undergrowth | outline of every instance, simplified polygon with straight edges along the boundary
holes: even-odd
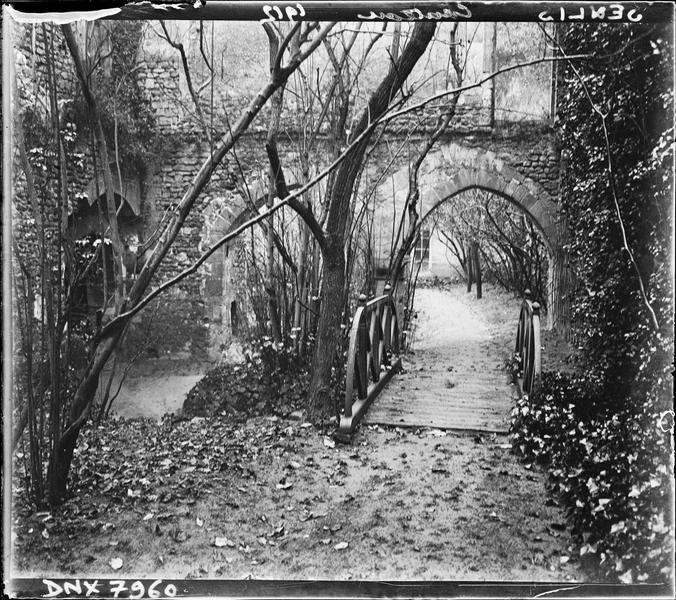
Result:
[[[513,448],[526,459],[545,465],[548,471],[550,493],[563,498],[573,535],[573,546],[583,565],[605,580],[627,582],[668,582],[673,572],[673,540],[671,436],[668,427],[660,427],[662,416],[655,412],[650,397],[639,402],[630,410],[611,411],[600,408],[608,402],[599,402],[596,384],[588,378],[545,372],[539,390],[529,397],[524,395],[513,409],[511,427]]]
[[[216,415],[224,412],[243,419],[259,415],[275,415],[286,417],[305,408],[307,403],[307,392],[311,378],[309,361],[310,351],[301,355],[291,346],[265,338],[255,342],[247,349],[245,362],[238,364],[222,363],[211,370],[189,391],[183,406],[183,415],[187,417]],[[337,409],[337,401],[344,388],[344,379],[339,372],[334,372],[330,388]]]

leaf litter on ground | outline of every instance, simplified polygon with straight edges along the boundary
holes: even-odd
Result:
[[[358,469],[361,458],[368,458],[368,466],[382,478],[392,471],[397,472],[401,461],[389,463],[373,454],[375,439],[359,438],[352,448],[334,450],[324,443],[326,432],[294,423],[291,427],[286,420],[243,423],[234,422],[227,417],[217,416],[193,423],[164,421],[120,420],[83,431],[85,442],[74,463],[78,500],[64,509],[84,521],[91,510],[99,511],[99,531],[113,531],[114,523],[104,522],[110,510],[135,511],[137,522],[142,519],[146,530],[159,522],[163,528],[157,542],[180,541],[186,533],[174,523],[188,529],[192,523],[193,539],[204,535],[204,543],[220,549],[235,549],[237,558],[220,556],[220,563],[252,559],[261,562],[260,553],[274,552],[270,542],[276,539],[292,548],[296,537],[311,529],[320,533],[314,540],[338,552],[355,547],[348,533],[346,542],[334,537],[343,525],[315,520],[335,514],[318,494],[301,501],[303,489],[307,489],[303,474],[310,472],[319,482],[318,473],[345,470],[340,458],[351,459],[349,470]],[[193,529],[199,521],[211,523],[200,505],[198,518],[193,513],[186,524],[183,511],[201,499],[217,497],[217,507],[225,511],[224,505],[244,510],[266,488],[280,512],[269,512],[268,523],[258,524],[241,540],[233,541],[217,530],[212,533]],[[352,503],[349,509],[364,501],[363,493],[350,490],[358,497],[336,491],[341,505]],[[260,467],[265,472],[268,465],[276,469],[268,480],[246,476]],[[293,486],[293,494],[281,494],[276,490],[277,482],[282,486],[297,478],[304,483]],[[393,429],[374,428],[374,434],[395,441],[400,433]],[[426,438],[447,436],[427,433],[434,430],[423,430]],[[289,525],[288,532],[279,522],[284,517]],[[139,490],[135,498],[128,494],[128,489]],[[445,447],[451,438],[437,440]],[[296,507],[285,512],[289,500]],[[415,458],[415,452],[408,451],[410,461]],[[194,467],[193,472],[185,472],[184,467]],[[167,552],[176,547],[170,542]],[[294,435],[287,435],[290,426]],[[461,497],[461,490],[452,495]],[[259,541],[267,537],[266,545]]]

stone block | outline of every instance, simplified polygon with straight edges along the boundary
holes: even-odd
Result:
[[[523,185],[519,185],[512,194],[514,201],[523,207],[527,210],[530,210],[530,206],[534,203],[535,199],[528,189]]]
[[[516,194],[522,185],[521,180],[514,178],[507,182],[506,187],[505,185],[504,193],[511,197],[511,198],[515,198]]]
[[[489,173],[486,183],[486,187],[493,189],[497,193],[504,194],[507,186],[507,181],[501,174],[497,173]]]
[[[476,171],[472,169],[464,169],[454,176],[452,181],[455,188],[454,193],[457,193],[457,191],[471,187],[477,184],[479,181],[477,177]]]
[[[454,144],[448,144],[441,147],[441,153],[444,159],[448,162],[453,162],[455,159],[457,151],[457,146]]]
[[[485,161],[492,165],[492,164],[496,159],[496,153],[490,150],[489,150],[484,153]]]
[[[518,172],[514,167],[509,164],[505,163],[503,167],[500,171],[501,176],[507,181],[514,179],[520,179],[520,176]]]

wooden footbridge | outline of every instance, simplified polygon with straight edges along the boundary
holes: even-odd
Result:
[[[512,408],[518,394],[531,391],[538,382],[540,374],[540,334],[539,305],[526,296],[513,318],[514,335],[510,341],[496,339],[495,331],[462,304],[443,297],[443,291],[427,290],[428,308],[417,328],[425,333],[414,344],[414,352],[400,356],[401,340],[399,321],[394,301],[389,293],[367,302],[363,297],[353,319],[348,356],[345,403],[337,436],[347,440],[360,420],[373,424],[407,427],[427,427],[463,431],[507,433]],[[513,352],[520,362],[522,375],[515,383],[503,369],[504,358]]]

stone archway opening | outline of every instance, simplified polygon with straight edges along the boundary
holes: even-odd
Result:
[[[502,198],[518,209],[533,224],[548,252],[547,293],[547,327],[551,329],[560,324],[565,328],[565,318],[561,319],[561,314],[565,307],[564,295],[565,255],[563,248],[564,222],[557,205],[549,191],[556,187],[551,184],[558,170],[552,168],[548,170],[533,156],[542,150],[537,147],[525,155],[529,160],[521,159],[519,170],[509,164],[506,152],[497,153],[480,147],[471,147],[455,143],[448,143],[427,157],[424,168],[419,175],[420,195],[417,208],[419,216],[416,226],[416,234],[424,228],[440,206],[459,195],[472,190],[481,190]],[[406,189],[408,174],[406,166],[393,175],[394,189]],[[412,245],[405,248],[410,258],[414,249]],[[403,198],[396,198],[395,203],[401,207]],[[521,168],[525,169],[532,177],[522,174]],[[522,166],[536,163],[536,167]],[[382,223],[389,222],[386,215]],[[553,159],[547,158],[549,166]],[[537,176],[543,182],[536,181]]]
[[[460,280],[467,282],[467,291],[476,284],[478,299],[482,283],[492,283],[523,296],[528,289],[545,310],[550,305],[547,294],[548,265],[551,259],[551,246],[538,227],[522,209],[502,196],[483,188],[476,187],[464,190],[431,207],[420,221],[418,239],[425,244],[416,243],[410,254],[411,265],[420,277]]]
[[[517,318],[519,301],[509,293],[495,292],[480,302],[473,302],[459,286],[415,290],[415,285],[409,285],[409,291],[415,293],[415,322],[405,324],[416,344],[414,353],[407,368],[412,380],[408,393],[399,392],[407,385],[403,374],[399,389],[384,393],[368,414],[367,422],[401,424],[432,424],[450,428],[489,431],[507,431],[509,414],[512,406],[507,375],[499,368],[504,358],[503,350],[514,348],[512,320]],[[488,194],[528,222],[528,235],[540,242],[548,260],[546,271],[547,324],[551,329],[556,323],[557,266],[562,258],[562,220],[556,204],[542,186],[490,152],[449,144],[438,151],[431,161],[432,165],[419,178],[418,217],[406,235],[405,242],[397,255],[397,265],[390,270],[395,277],[400,270],[399,263],[404,250],[411,261],[427,259],[423,231],[443,207],[477,191]],[[397,189],[407,190],[406,180]],[[417,381],[424,376],[424,386]],[[407,292],[407,303],[413,296]]]

